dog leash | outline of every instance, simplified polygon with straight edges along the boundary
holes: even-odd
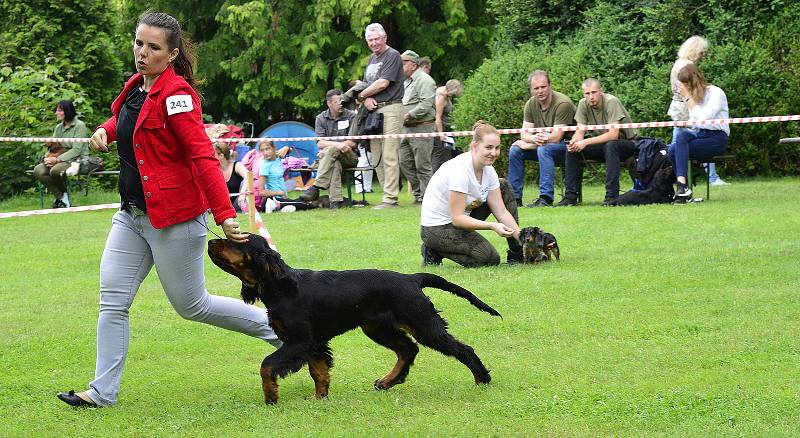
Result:
[[[215,236],[220,239],[224,239],[224,238],[220,236],[212,230],[205,224],[204,224],[195,218],[193,218],[193,220],[202,226],[208,231]]]

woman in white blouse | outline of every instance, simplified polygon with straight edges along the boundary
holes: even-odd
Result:
[[[678,183],[678,187],[675,197],[676,201],[683,202],[691,199],[692,193],[691,188],[687,184],[686,176],[690,159],[706,160],[716,155],[723,154],[728,144],[729,128],[728,123],[705,123],[693,123],[690,127],[677,129],[669,148],[669,156],[673,164]],[[688,118],[689,122],[717,119],[727,119],[729,115],[727,98],[723,90],[713,85],[708,84],[702,73],[695,64],[691,63],[681,69],[677,76],[679,92],[683,97],[689,111]]]

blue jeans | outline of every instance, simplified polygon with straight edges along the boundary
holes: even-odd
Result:
[[[509,153],[509,158],[508,179],[514,193],[515,199],[522,199],[524,182],[524,162],[528,160],[535,160],[539,162],[539,185],[540,196],[546,196],[554,200],[554,189],[555,163],[565,163],[566,145],[565,141],[558,143],[549,143],[539,147],[534,150],[528,150],[522,149],[516,146],[511,146]]]
[[[728,136],[724,131],[700,129],[696,131],[685,128],[676,128],[674,132],[672,143],[668,147],[669,158],[673,165],[677,177],[686,177],[688,170],[688,164],[690,159],[697,160],[706,160],[723,153],[727,146],[728,140]]]

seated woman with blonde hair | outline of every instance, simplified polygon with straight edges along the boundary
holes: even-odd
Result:
[[[431,179],[423,199],[421,214],[421,229],[423,265],[440,265],[443,258],[448,258],[466,267],[492,266],[500,264],[500,257],[493,245],[475,230],[492,230],[500,236],[506,238],[509,246],[507,261],[511,263],[522,261],[522,249],[518,240],[520,231],[518,223],[517,205],[510,185],[505,179],[500,179],[492,165],[500,153],[500,135],[494,127],[482,121],[477,121],[473,128],[474,134],[468,151],[443,164]],[[498,222],[489,222],[485,220],[490,214],[494,215]]]

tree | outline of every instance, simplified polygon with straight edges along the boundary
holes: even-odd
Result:
[[[44,69],[45,64],[56,67],[59,76],[68,82],[78,83],[93,101],[108,105],[118,91],[114,85],[122,79],[122,66],[119,53],[112,37],[118,31],[115,11],[106,1],[98,0],[65,1],[61,0],[36,0],[28,1],[0,0],[0,16],[6,17],[0,30],[0,65],[14,67],[23,66],[38,70]]]

